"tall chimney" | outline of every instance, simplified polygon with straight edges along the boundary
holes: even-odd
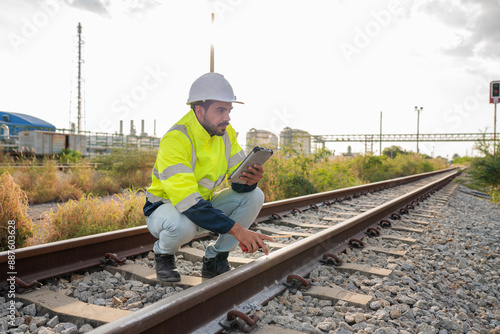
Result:
[[[134,126],[134,122],[132,119],[130,122],[130,135],[134,136],[136,135],[136,131]]]

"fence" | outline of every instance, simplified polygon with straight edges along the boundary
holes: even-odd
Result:
[[[60,145],[56,148],[46,152],[38,147],[47,147],[47,145],[40,146],[38,141],[28,145],[20,140],[18,135],[0,134],[0,146],[2,151],[13,153],[29,153],[37,155],[53,154],[57,154],[64,149],[71,148],[72,138],[77,136],[81,138],[83,135],[86,142],[86,152],[80,152],[85,156],[93,156],[101,154],[108,154],[114,150],[157,150],[160,142],[161,138],[146,136],[141,136],[117,134],[113,134],[98,132],[84,131],[77,134],[74,131],[66,129],[58,129],[54,132],[49,132],[42,128],[39,129],[32,126],[18,127],[16,134],[25,130],[36,132],[42,132],[46,134],[51,133],[58,136],[64,136],[69,139],[65,140],[66,145]],[[37,153],[36,147],[39,148]]]

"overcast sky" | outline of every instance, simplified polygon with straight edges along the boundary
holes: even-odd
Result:
[[[28,114],[44,119],[59,128],[69,129],[71,122],[76,122],[77,40],[77,24],[82,23],[84,116],[82,126],[86,130],[113,133],[119,131],[119,120],[123,120],[126,134],[132,119],[140,133],[141,120],[145,120],[145,131],[152,136],[156,119],[156,135],[160,137],[189,110],[185,103],[191,83],[209,70],[210,43],[215,43],[215,70],[227,78],[244,105],[234,105],[231,124],[239,133],[239,140],[244,145],[246,132],[252,128],[270,130],[277,135],[286,126],[304,130],[314,135],[343,134],[378,134],[380,130],[380,114],[382,110],[382,131],[387,134],[416,133],[417,117],[414,106],[423,107],[420,117],[420,133],[460,133],[493,132],[494,107],[489,102],[489,82],[500,79],[500,0],[367,0],[363,1],[331,0],[171,0],[1,0],[0,8],[0,110]],[[420,143],[420,152],[445,156],[471,154],[472,143]],[[397,143],[405,149],[416,151],[416,143]],[[347,145],[328,145],[338,153],[346,151]],[[364,144],[350,143],[354,152],[363,152]],[[215,24],[210,23],[210,12],[215,12]]]

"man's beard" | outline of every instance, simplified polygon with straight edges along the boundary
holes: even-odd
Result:
[[[223,122],[214,127],[209,124],[209,123],[205,116],[203,119],[203,123],[205,123],[201,125],[205,128],[204,129],[209,133],[210,136],[218,135],[216,136],[222,136],[225,134],[226,130],[227,129],[220,129],[217,127],[225,125],[228,126],[229,124],[229,122]]]

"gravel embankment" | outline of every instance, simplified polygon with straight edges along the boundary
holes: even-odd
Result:
[[[335,305],[328,301],[305,296],[299,291],[294,294],[287,292],[271,301],[259,311],[262,318],[259,323],[279,324],[284,327],[308,333],[374,333],[378,334],[393,333],[426,333],[430,334],[463,333],[481,333],[500,334],[500,211],[498,206],[482,199],[456,191],[450,200],[442,209],[440,214],[426,233],[410,235],[419,241],[413,245],[386,242],[372,237],[368,245],[385,246],[407,251],[406,256],[397,258],[353,249],[342,258],[347,262],[353,256],[355,261],[393,270],[393,276],[389,278],[368,277],[357,274],[345,274],[329,266],[319,266],[310,276],[313,285],[328,286],[332,283],[350,291],[373,296],[369,312],[340,302]]]
[[[404,257],[391,257],[355,249],[341,256],[345,262],[365,263],[374,266],[393,270],[393,276],[383,278],[341,273],[333,267],[321,265],[309,275],[313,285],[327,286],[334,284],[350,291],[373,296],[369,311],[354,307],[342,302],[336,303],[305,296],[300,292],[286,292],[270,301],[266,306],[256,307],[261,319],[258,324],[272,324],[302,332],[319,334],[330,333],[479,333],[500,334],[500,210],[498,206],[487,201],[456,190],[448,203],[443,208],[424,234],[403,234],[419,240],[414,244],[409,245],[372,238],[367,241],[370,246],[383,246],[408,251]],[[50,289],[60,289],[68,295],[93,304],[132,310],[141,308],[177,292],[180,288],[153,286],[135,281],[127,281],[118,274],[113,275],[107,272],[98,272],[73,277],[70,281],[59,279]],[[0,297],[0,333],[82,333],[92,329],[87,325],[79,327],[73,324],[60,322],[58,318],[47,314],[37,314],[34,304],[16,303],[15,327],[7,325],[8,303],[5,297]],[[199,275],[201,263],[193,263],[179,259],[178,266],[183,275]],[[135,261],[151,267],[152,255]],[[192,245],[204,250],[205,241]],[[429,200],[423,206],[430,206]]]

